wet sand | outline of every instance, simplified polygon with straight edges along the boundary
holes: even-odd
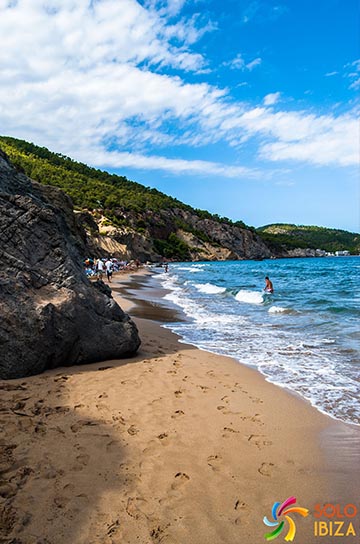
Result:
[[[116,544],[121,543],[216,544],[265,542],[264,533],[270,530],[261,523],[264,514],[271,518],[272,504],[295,494],[298,504],[311,510],[307,518],[294,516],[297,526],[296,542],[309,544],[320,541],[314,535],[314,504],[356,502],[355,490],[358,485],[358,430],[336,422],[321,414],[297,396],[268,383],[259,373],[229,358],[212,354],[179,342],[178,336],[160,326],[160,322],[172,320],[172,308],[164,308],[160,289],[154,296],[145,277],[137,274],[131,277],[115,276],[112,285],[114,296],[125,310],[135,317],[143,341],[139,353],[133,358],[54,370],[32,378],[0,382],[1,470],[0,495],[0,541],[15,544]],[[118,289],[133,300],[136,295],[136,305],[118,293]]]

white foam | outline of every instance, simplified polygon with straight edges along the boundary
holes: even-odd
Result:
[[[179,267],[176,269],[183,271],[188,271],[193,273],[200,272],[201,272],[201,268],[199,267]]]
[[[273,306],[269,308],[268,312],[271,313],[283,313],[287,311],[288,311],[288,309],[283,307]]]
[[[182,322],[164,325],[182,336],[185,341],[212,352],[231,356],[257,369],[265,375],[268,381],[295,391],[306,398],[322,412],[348,422],[360,424],[360,410],[356,402],[359,395],[359,386],[357,369],[350,362],[343,373],[343,358],[334,345],[338,341],[329,334],[325,338],[308,327],[307,329],[299,328],[297,320],[301,323],[303,313],[297,310],[265,303],[270,299],[261,291],[241,289],[235,297],[227,298],[216,295],[227,290],[209,282],[221,283],[220,276],[208,275],[200,276],[204,283],[196,283],[189,273],[180,274],[180,268],[175,267],[172,273],[158,276],[163,286],[172,291],[164,297],[179,306],[190,319]],[[281,328],[275,315],[290,314]],[[196,295],[195,289],[209,295],[215,295],[208,297]],[[286,299],[283,303],[295,306],[294,301]],[[201,270],[189,265],[188,269],[192,272]],[[293,319],[292,314],[299,316]]]
[[[263,293],[259,292],[243,290],[240,290],[235,297],[236,301],[243,302],[253,304],[262,304],[263,302]]]
[[[207,284],[194,284],[194,285],[198,290],[199,291],[206,294],[218,294],[226,292],[226,288],[217,286],[209,283],[205,283]]]

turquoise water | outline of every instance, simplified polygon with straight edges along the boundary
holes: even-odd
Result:
[[[343,421],[360,424],[360,335],[359,331],[360,303],[360,257],[339,257],[335,258],[320,258],[204,263],[175,263],[170,265],[168,274],[162,273],[157,276],[165,287],[171,291],[164,297],[183,309],[186,318],[184,322],[171,323],[168,327],[182,336],[184,340],[204,349],[234,357],[243,363],[256,368],[266,376],[269,381],[298,392],[320,410]],[[274,285],[274,295],[264,294],[264,278],[268,274]]]

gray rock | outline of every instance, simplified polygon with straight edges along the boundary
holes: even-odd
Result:
[[[54,367],[88,363],[131,355],[138,349],[140,342],[136,326],[104,289],[94,287],[83,272],[82,258],[85,254],[86,233],[79,225],[73,212],[71,200],[59,189],[35,183],[13,167],[1,151],[0,154],[0,379],[17,378],[32,375]]]

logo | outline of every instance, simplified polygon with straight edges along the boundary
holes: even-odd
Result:
[[[269,521],[266,515],[263,519],[263,523],[269,527],[276,527],[273,531],[265,534],[265,538],[267,541],[271,541],[277,538],[283,530],[285,525],[285,521],[278,519],[283,515],[288,525],[288,531],[284,539],[288,542],[293,542],[296,532],[296,526],[294,520],[287,514],[297,513],[304,517],[308,516],[309,510],[302,507],[292,507],[296,502],[296,497],[290,497],[282,503],[278,502],[274,502],[272,509],[272,516],[275,521]]]

